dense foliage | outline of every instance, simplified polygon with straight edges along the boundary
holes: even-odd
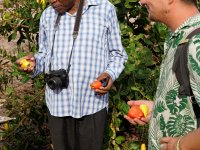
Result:
[[[0,90],[7,100],[7,108],[10,116],[15,116],[17,119],[9,123],[4,135],[5,144],[3,149],[22,150],[39,150],[37,149],[46,150],[51,149],[50,144],[49,132],[46,125],[47,121],[46,116],[46,107],[44,103],[44,84],[43,75],[31,80],[30,80],[27,74],[18,71],[14,63],[16,59],[31,52],[35,53],[38,49],[37,41],[38,35],[38,29],[39,21],[42,11],[49,5],[45,0],[5,0],[4,5],[4,10],[1,10],[0,30],[0,34],[8,38],[8,41],[15,40],[18,46],[16,49],[15,55],[6,52],[2,48],[0,51]],[[135,99],[143,99],[154,100],[155,91],[159,75],[159,68],[162,58],[163,42],[167,31],[164,25],[148,21],[148,15],[145,9],[139,5],[137,0],[109,0],[116,6],[121,32],[122,41],[125,49],[128,54],[129,58],[124,71],[123,72],[114,84],[110,92],[110,97],[109,120],[105,136],[104,145],[106,150],[138,150],[141,143],[147,143],[147,137],[148,127],[132,126],[123,118],[123,114],[126,114],[128,107],[126,103],[128,100]],[[31,82],[32,86],[31,89],[21,94],[15,90],[15,85],[13,81],[17,79],[22,81],[22,83]],[[23,43],[27,43],[28,47],[22,47]],[[13,64],[8,68],[8,64]]]

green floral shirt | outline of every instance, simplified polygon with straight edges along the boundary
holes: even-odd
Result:
[[[149,133],[149,141],[148,150],[159,150],[160,146],[159,141],[162,139],[160,138],[168,136],[173,137],[183,135],[193,130],[197,127],[196,119],[192,108],[191,101],[190,97],[184,97],[180,99],[178,97],[178,92],[179,84],[172,69],[174,59],[174,55],[178,45],[181,40],[186,37],[186,35],[190,32],[195,28],[200,27],[200,14],[192,17],[187,20],[174,32],[170,34],[166,41],[164,45],[164,58],[161,66],[159,83],[157,89],[156,95],[156,99],[150,124]],[[200,35],[195,35],[189,42],[188,63],[189,73],[191,86],[196,100],[200,106]]]

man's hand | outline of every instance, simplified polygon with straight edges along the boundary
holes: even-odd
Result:
[[[16,61],[16,63],[19,67],[17,68],[21,71],[23,71],[29,73],[34,70],[35,66],[35,59],[33,55],[28,55],[26,56],[21,58]]]
[[[112,79],[108,73],[103,73],[98,77],[97,77],[95,81],[101,81],[102,82],[102,86],[98,89],[94,89],[95,92],[100,95],[105,95],[110,89],[113,83]],[[107,81],[108,79],[107,84],[106,86],[103,86],[106,81],[106,79]]]
[[[147,105],[149,109],[149,113],[148,113],[147,117],[143,118],[140,119],[142,120],[135,118],[133,119],[126,115],[124,115],[124,118],[128,120],[131,124],[135,125],[137,124],[144,125],[148,123],[150,119],[152,113],[153,103],[153,102],[149,100],[150,101],[146,100],[130,100],[132,101],[128,101],[128,104],[129,106],[138,105],[138,106],[142,104],[146,104]]]
[[[200,141],[199,143],[200,135],[200,128],[197,128],[197,129],[190,132],[189,132],[183,136],[182,137],[178,136],[180,137],[163,137],[160,141],[161,146],[161,150],[175,150],[177,145],[178,140],[179,141],[178,148],[181,150],[199,150],[200,148]]]
[[[161,145],[160,146],[161,150],[176,150],[176,146],[178,141],[181,137],[165,137],[161,139],[160,143]]]

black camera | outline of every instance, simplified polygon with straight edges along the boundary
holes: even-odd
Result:
[[[60,69],[58,70],[54,70],[49,72],[49,74],[45,74],[45,80],[50,89],[54,90],[57,89],[65,89],[67,88],[69,83],[69,79],[67,71],[64,69]]]

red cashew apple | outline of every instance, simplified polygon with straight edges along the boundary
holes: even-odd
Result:
[[[148,110],[149,112],[148,107],[148,106],[144,104],[140,104],[142,105],[136,105],[138,106],[135,105],[130,108],[127,115],[131,118],[134,119],[134,118],[141,119],[142,117],[146,117],[148,114]]]
[[[133,106],[129,109],[128,114],[128,116],[133,119],[135,118],[140,119],[145,116],[144,115],[144,114],[141,110],[139,106]]]
[[[93,89],[99,89],[102,85],[103,84],[99,81],[94,81],[94,82],[90,84],[90,87]]]

